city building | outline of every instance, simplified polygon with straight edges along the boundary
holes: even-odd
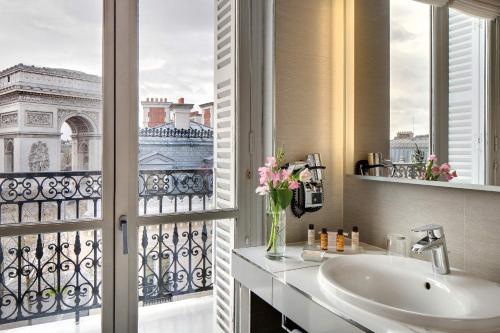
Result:
[[[415,163],[414,158],[417,147],[424,153],[424,161],[426,160],[429,154],[429,149],[430,141],[429,134],[421,135],[416,135],[411,131],[400,131],[390,142],[390,158],[392,162],[396,163],[400,162],[409,163]]]
[[[213,132],[211,128],[193,121],[182,119],[179,115],[174,122],[170,122],[153,128],[144,128],[139,131],[139,170],[181,170],[204,169],[212,169],[213,165]],[[179,122],[185,122],[180,125]]]
[[[144,127],[139,130],[139,170],[178,170],[209,169],[213,168],[213,131],[211,126],[211,117],[213,110],[213,103],[201,104],[203,114],[194,109],[194,104],[185,103],[184,98],[180,97],[176,103],[170,102],[165,98],[148,98],[140,103],[143,107]]]
[[[100,77],[73,70],[29,66],[20,64],[0,72],[0,139],[4,139],[0,146],[0,172],[31,172],[100,170],[101,166],[102,111],[101,82]],[[213,160],[213,140],[212,123],[213,103],[201,104],[201,112],[193,109],[195,104],[187,104],[182,97],[175,103],[169,101],[165,98],[149,98],[141,102],[143,108],[144,126],[139,132],[140,170],[191,169],[201,169],[212,168]],[[62,140],[64,122],[69,126],[71,140]]]

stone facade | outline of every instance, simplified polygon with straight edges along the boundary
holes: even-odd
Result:
[[[101,99],[101,81],[100,77],[66,69],[44,68],[20,64],[0,72],[0,138],[12,141],[13,150],[6,160],[5,155],[5,145],[0,145],[0,156],[4,156],[4,161],[0,161],[0,172],[60,171],[61,165],[61,126],[66,122],[71,129],[73,145],[71,170],[99,170],[101,166],[101,138],[102,134],[101,117],[102,106]],[[86,147],[85,152],[77,149],[82,147]]]

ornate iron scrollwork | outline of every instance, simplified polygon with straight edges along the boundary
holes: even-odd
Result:
[[[102,241],[98,230],[85,231],[6,237],[0,238],[0,325],[9,323],[59,315],[74,314],[76,320],[90,311],[101,306]],[[212,225],[210,221],[144,227],[140,230],[139,269],[139,296],[144,305],[169,301],[175,296],[212,289]],[[42,221],[51,203],[56,218],[61,219],[65,204],[76,201],[74,218],[81,218],[80,201],[92,202],[91,217],[98,217],[98,206],[102,193],[102,178],[100,172],[89,171],[81,172],[71,172],[8,173],[0,174],[0,219],[1,223],[18,223]],[[194,197],[202,198],[202,209],[206,209],[206,199],[212,198],[213,186],[213,170],[149,170],[139,172],[139,198],[147,205],[148,200],[155,199],[160,202],[159,212],[163,212],[165,208],[160,205],[165,197],[172,199],[176,210],[178,198],[188,198],[189,210],[193,209],[191,203]],[[13,206],[15,211],[14,218],[5,214],[5,206]],[[24,213],[34,204],[34,216],[28,219]]]

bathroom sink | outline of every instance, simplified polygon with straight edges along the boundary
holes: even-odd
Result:
[[[329,259],[320,266],[318,277],[322,288],[330,295],[370,312],[395,320],[422,327],[467,332],[479,332],[500,331],[500,285],[496,283],[474,277],[462,271],[453,270],[447,275],[439,275],[432,272],[431,263],[415,259],[381,255],[360,254],[352,256],[341,256]]]

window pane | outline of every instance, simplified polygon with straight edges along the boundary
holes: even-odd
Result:
[[[0,72],[0,221],[3,230],[13,229],[7,224],[21,224],[60,220],[75,220],[74,228],[78,230],[78,220],[101,218],[102,106],[102,63],[103,5],[101,0],[58,0],[42,1],[20,0],[0,0]],[[101,328],[102,280],[102,247],[101,230],[81,230],[77,231],[1,237],[0,244],[0,330],[18,333],[38,331],[60,333],[80,331],[99,332]]]
[[[485,131],[486,99],[485,81],[486,77],[486,20],[472,17],[450,8],[449,15],[449,149],[449,162],[453,169],[456,169],[458,176],[453,182],[480,184],[485,184],[485,173],[486,135]]]
[[[234,103],[232,99],[234,80],[222,79],[221,71],[232,73],[231,66],[234,66],[232,39],[231,20],[224,20],[218,27],[221,32],[216,34],[214,20],[214,1],[199,0],[179,1],[142,0],[139,7],[139,157],[139,211],[140,215],[210,210],[234,205],[234,139]],[[225,19],[231,12],[225,11],[221,18]],[[219,193],[216,205],[215,192]],[[224,7],[231,2],[223,2]]]
[[[429,153],[430,139],[429,135],[430,113],[430,61],[431,51],[430,30],[431,26],[430,13],[430,6],[413,1],[391,0],[390,7],[390,118],[391,125],[390,146],[391,161],[396,164],[414,164],[426,159]],[[418,154],[417,147],[422,153]]]
[[[102,43],[102,2],[97,0],[85,1],[53,0],[46,2],[0,0],[0,44],[9,50],[0,54],[0,133],[2,141],[0,145],[0,211],[2,224],[56,220],[90,219],[100,217],[101,213],[102,109],[101,83]]]

